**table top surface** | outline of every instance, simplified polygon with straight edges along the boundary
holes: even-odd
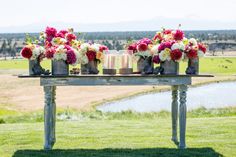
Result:
[[[97,77],[101,78],[110,77],[116,78],[121,77],[150,77],[148,78],[153,77],[159,78],[168,77],[166,78],[173,77],[214,77],[214,75],[205,75],[207,74],[201,75],[187,75],[183,74],[177,75],[157,75],[151,74],[147,75],[137,74],[121,75],[120,74],[112,75],[105,75],[101,74],[95,75],[65,75],[67,76],[63,75],[25,75],[21,74],[23,75],[18,75],[19,78],[81,78],[88,77],[90,78]]]

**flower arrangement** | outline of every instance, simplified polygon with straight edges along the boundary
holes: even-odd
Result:
[[[44,41],[45,46],[46,50],[45,54],[46,58],[59,61],[60,60],[62,60],[66,62],[66,63],[74,66],[78,64],[80,60],[80,55],[78,51],[80,43],[80,41],[76,40],[77,36],[73,33],[73,29],[63,30],[57,31],[55,28],[51,27],[47,27],[45,31],[40,34],[40,39]]]
[[[151,51],[150,51],[152,47],[152,40],[151,40],[147,38],[144,38],[136,42],[132,42],[128,43],[126,47],[127,47],[127,49],[133,52],[135,56],[143,57],[143,58],[152,56],[153,55]]]
[[[206,45],[202,44],[204,43],[199,43],[195,40],[197,39],[191,38],[188,40],[186,40],[186,45],[185,50],[186,58],[189,59],[196,59],[200,57],[203,57],[205,55],[206,51]]]
[[[95,44],[88,43],[84,43],[82,44],[81,44],[79,48],[79,52],[81,55],[81,64],[86,64],[90,61],[96,61],[101,62],[103,58],[104,51],[108,50],[109,49],[105,46],[100,44],[93,43]]]
[[[44,57],[45,50],[42,46],[35,44],[27,44],[26,47],[25,45],[21,51],[21,56],[27,59],[31,60],[35,60],[39,59],[40,62]]]
[[[154,55],[153,60],[153,62],[157,64],[161,62],[168,61],[173,60],[171,61],[179,62],[184,59],[184,55],[185,47],[184,41],[187,39],[184,36],[184,32],[181,30],[177,29],[177,30],[164,29],[161,31],[156,33],[156,34],[153,39],[153,43],[155,43],[151,50]]]

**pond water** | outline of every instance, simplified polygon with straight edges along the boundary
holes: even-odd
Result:
[[[192,87],[188,89],[187,98],[187,109],[190,110],[195,109],[200,107],[211,108],[218,108],[230,106],[236,106],[236,82],[225,82],[221,83],[214,83],[200,86],[196,87]],[[156,112],[164,110],[169,112],[171,108],[171,91],[166,91],[168,92],[154,93],[143,95],[141,95],[121,100],[115,102],[107,103],[97,107],[97,109],[103,112],[118,112],[125,111],[129,110],[139,112]]]

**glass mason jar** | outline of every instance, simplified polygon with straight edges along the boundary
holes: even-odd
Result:
[[[132,74],[133,72],[133,52],[129,50],[121,50],[119,51],[118,64],[119,74]]]
[[[104,54],[103,67],[103,74],[109,74],[113,75],[116,74],[117,65],[117,61],[118,51],[116,50],[107,50],[107,52],[106,50]]]

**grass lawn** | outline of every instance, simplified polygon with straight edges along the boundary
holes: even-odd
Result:
[[[192,156],[217,157],[221,155],[231,157],[236,156],[236,117],[212,117],[208,118],[187,118],[187,131],[186,140],[188,149],[184,150],[178,150],[175,145],[171,142],[171,122],[170,118],[149,119],[123,120],[114,119],[112,120],[95,120],[65,121],[57,122],[56,132],[57,140],[53,151],[46,151],[42,150],[43,144],[43,123],[26,123],[4,124],[0,124],[0,151],[1,157],[6,157],[10,156],[17,157],[48,156],[66,157],[67,156],[79,156],[84,157],[88,156],[99,157],[109,157],[113,156],[118,157],[132,157],[155,156],[173,157],[180,156]]]
[[[232,58],[232,57],[208,57],[204,57],[206,58],[201,58],[200,63],[200,73],[219,74],[225,74],[223,75],[232,74],[236,74],[236,57]],[[21,69],[28,69],[28,61],[26,60],[10,60],[6,61],[2,60],[4,61],[0,61],[0,70],[6,69],[4,70]],[[50,69],[51,64],[49,60],[45,60],[42,62],[42,66],[47,69]],[[180,67],[180,72],[183,73],[185,71],[187,64],[186,62],[181,62]],[[102,68],[101,64],[99,65],[100,73]]]

